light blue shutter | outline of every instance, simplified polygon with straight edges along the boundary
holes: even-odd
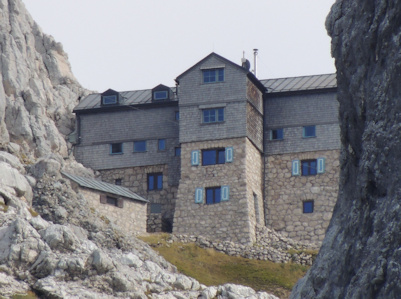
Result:
[[[226,147],[225,150],[225,161],[226,163],[230,163],[233,162],[233,147]]]
[[[191,164],[192,166],[196,166],[199,165],[199,150],[195,150],[191,152]]]
[[[196,188],[195,191],[195,203],[200,204],[204,203],[203,202],[203,188]]]
[[[317,173],[321,174],[325,172],[325,158],[318,158],[317,161]]]
[[[292,163],[292,175],[295,176],[299,176],[300,174],[300,161],[298,160],[293,160]]]
[[[229,186],[222,186],[221,189],[221,201],[228,201],[229,199]]]

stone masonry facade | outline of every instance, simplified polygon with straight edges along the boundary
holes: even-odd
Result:
[[[163,164],[161,165],[143,166],[137,167],[122,168],[107,170],[103,170],[99,171],[101,175],[101,179],[106,182],[113,184],[118,180],[121,180],[121,185],[129,189],[139,195],[147,199],[151,203],[149,203],[145,214],[149,215],[147,222],[147,228],[148,232],[152,232],[171,231],[175,206],[175,200],[177,196],[177,192],[178,186],[169,184],[169,170],[168,165]],[[163,174],[163,188],[160,190],[153,190],[149,191],[147,182],[148,178],[148,175],[153,173],[159,173]],[[153,210],[155,205],[160,206]]]
[[[259,80],[246,68],[234,63],[215,53],[211,53],[177,77],[175,87],[168,87],[160,84],[152,89],[120,92],[110,89],[102,93],[94,93],[81,100],[74,111],[77,115],[76,147],[74,151],[77,161],[98,171],[102,180],[114,184],[121,184],[149,201],[144,212],[146,218],[145,225],[148,232],[171,231],[176,234],[203,236],[210,239],[233,242],[248,245],[256,241],[256,226],[262,226],[279,231],[286,236],[303,242],[320,243],[330,220],[338,191],[340,139],[335,74],[264,80]],[[299,165],[305,160],[319,162],[320,172],[295,174],[292,170],[295,159]],[[149,176],[162,175],[162,187],[149,187]],[[214,162],[202,164],[202,153],[206,150],[217,158]],[[194,156],[198,158],[198,163],[193,163]],[[225,158],[216,157],[224,152]],[[232,159],[226,155],[232,152]]]
[[[94,190],[90,190],[85,188],[81,188],[81,192],[86,199],[89,201],[90,207],[96,210],[104,216],[101,220],[108,221],[112,221],[121,228],[128,234],[140,234],[146,232],[146,203],[124,198],[119,198],[119,200],[122,200],[122,206],[118,207],[107,203],[101,203],[100,198],[101,195],[105,195],[100,192]]]
[[[296,240],[320,244],[324,237],[325,232],[331,218],[332,212],[337,199],[338,191],[339,169],[339,150],[331,150],[329,151],[317,151],[298,153],[275,155],[271,155],[266,158],[266,167],[268,170],[266,176],[266,192],[267,204],[266,211],[269,216],[267,219],[267,226],[279,232],[283,235]],[[320,157],[325,158],[325,173],[309,176],[292,176],[292,162],[294,159],[305,160],[316,159]],[[313,201],[314,205],[313,213],[303,213],[303,201]]]
[[[260,199],[257,205],[262,205],[260,174],[257,170],[261,170],[261,158],[254,146],[245,138],[235,138],[213,141],[197,142],[182,144],[181,151],[182,162],[181,167],[181,179],[178,192],[173,229],[174,234],[195,234],[222,240],[231,240],[235,242],[246,244],[255,241],[255,229],[256,219],[263,219],[263,209],[259,209],[256,217],[255,212],[254,193]],[[192,151],[228,147],[233,147],[233,162],[221,164],[202,166],[201,154],[198,166],[191,166],[191,155]],[[195,194],[196,188],[220,187],[223,184],[229,187],[229,200],[214,204],[206,204],[204,197],[202,203],[195,203]],[[257,177],[254,173],[258,173]]]

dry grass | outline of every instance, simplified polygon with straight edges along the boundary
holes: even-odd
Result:
[[[165,241],[168,239],[168,234],[155,234],[140,238],[149,244],[167,260],[176,266],[181,273],[193,277],[203,284],[208,285],[218,285],[226,283],[234,283],[249,286],[258,291],[266,291],[282,298],[288,298],[291,290],[298,279],[305,275],[308,267],[295,264],[280,264],[267,261],[252,260],[239,257],[229,256],[213,249],[203,249],[193,244],[174,243],[170,244]]]

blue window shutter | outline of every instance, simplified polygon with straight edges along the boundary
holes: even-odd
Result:
[[[221,201],[228,201],[229,199],[229,186],[222,186],[221,189]]]
[[[298,160],[293,160],[292,163],[292,175],[295,176],[299,176],[300,174],[300,161]]]
[[[200,204],[204,203],[203,202],[203,188],[196,188],[195,191],[195,203]]]
[[[199,165],[199,150],[195,150],[191,152],[191,164],[192,166],[196,166]]]
[[[317,161],[317,173],[321,174],[325,172],[325,158],[318,158]]]
[[[230,163],[233,162],[233,147],[226,147],[225,150],[225,161],[226,163]]]

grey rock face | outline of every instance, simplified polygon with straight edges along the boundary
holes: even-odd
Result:
[[[401,293],[401,207],[400,203],[401,193],[401,113],[401,59],[400,52],[401,30],[400,16],[401,12],[401,1],[370,1],[338,0],[331,10],[326,22],[327,29],[332,39],[332,53],[336,61],[338,89],[338,99],[340,103],[341,135],[342,142],[340,192],[329,228],[317,259],[305,278],[301,279],[293,290],[291,298],[399,298]]]
[[[77,104],[78,98],[86,92],[75,79],[71,71],[67,56],[60,43],[55,42],[53,38],[42,33],[38,25],[33,21],[20,0],[12,1],[0,0],[0,12],[2,16],[0,20],[0,45],[2,52],[0,63],[0,144],[6,144],[12,142],[20,147],[21,154],[30,159],[55,152],[68,157],[68,147],[64,137],[73,131],[75,121],[72,112],[73,107]]]

